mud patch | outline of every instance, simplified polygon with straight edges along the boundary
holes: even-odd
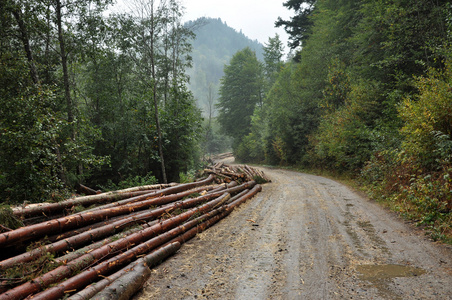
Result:
[[[419,276],[427,272],[423,269],[410,266],[397,265],[393,264],[388,264],[384,265],[360,265],[355,268],[361,274],[357,276],[360,280],[369,282],[371,287],[376,288],[379,295],[385,299],[401,300],[405,298],[397,291],[391,288],[391,284],[392,279],[396,278],[405,277],[412,277]]]
[[[356,267],[356,270],[362,274],[358,276],[361,280],[374,281],[384,280],[399,277],[411,277],[423,275],[427,272],[423,269],[410,266],[396,265],[389,264],[387,265],[361,265]]]
[[[381,238],[380,238],[375,229],[373,225],[368,221],[358,221],[357,224],[366,234],[374,244],[374,248],[379,249],[384,253],[389,254],[389,250],[386,245],[385,241]]]

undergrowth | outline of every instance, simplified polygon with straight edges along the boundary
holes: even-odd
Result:
[[[23,223],[21,220],[14,216],[13,211],[10,207],[9,205],[4,204],[0,204],[0,226],[1,224],[0,232],[12,230],[16,229],[25,225]]]
[[[4,279],[3,285],[10,286],[15,286],[33,279],[42,275],[58,267],[60,264],[56,263],[54,259],[54,254],[46,251],[44,242],[37,242],[30,244],[27,248],[27,252],[36,249],[41,249],[41,255],[36,259],[32,261],[24,263],[19,263],[5,270],[2,279]]]
[[[422,166],[418,161],[400,151],[383,151],[373,157],[362,170],[360,182],[369,196],[391,208],[405,218],[414,222],[425,230],[433,239],[452,244],[452,166],[448,160],[437,161],[436,168]]]
[[[113,181],[109,180],[106,186],[102,186],[102,189],[106,191],[112,191],[124,189],[132,187],[148,185],[158,184],[158,181],[156,177],[150,173],[144,176],[132,176],[125,179],[116,184]]]

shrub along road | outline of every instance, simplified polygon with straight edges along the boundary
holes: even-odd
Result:
[[[343,185],[326,178],[278,169],[263,169],[273,182],[265,185],[262,192],[232,213],[229,217],[184,245],[177,254],[153,270],[150,279],[134,300],[155,299],[449,299],[452,294],[452,247],[433,243],[421,232],[370,200],[364,198]]]

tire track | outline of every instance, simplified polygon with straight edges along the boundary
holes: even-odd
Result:
[[[329,179],[285,170],[265,169],[266,174],[272,178],[272,183],[265,185],[262,192],[233,212],[230,216],[183,246],[179,253],[154,269],[150,280],[142,291],[135,299],[359,299],[449,299],[452,294],[452,252],[449,246],[436,245],[391,213],[367,199],[363,198],[345,186]]]

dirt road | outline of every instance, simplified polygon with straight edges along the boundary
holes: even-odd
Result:
[[[177,254],[153,270],[153,274],[143,290],[135,299],[357,299],[452,299],[452,247],[436,245],[394,215],[335,181],[316,176],[275,169],[264,169],[273,182],[264,186],[263,192],[240,207],[224,220],[184,245]]]

